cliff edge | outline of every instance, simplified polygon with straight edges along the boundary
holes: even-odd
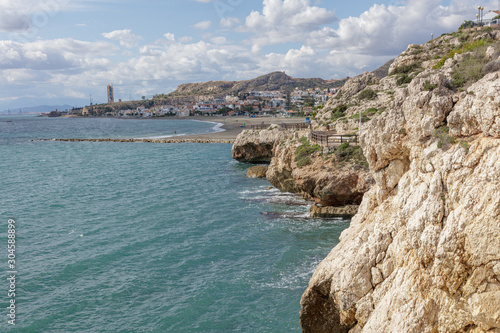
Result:
[[[375,183],[364,196],[358,214],[353,217],[350,227],[343,232],[339,243],[316,269],[302,298],[300,319],[303,332],[500,332],[500,36],[500,31],[490,29],[464,31],[444,36],[422,45],[412,45],[393,62],[387,77],[380,79],[368,73],[348,81],[341,95],[330,103],[316,118],[315,128],[320,129],[328,125],[340,131],[350,130],[360,122],[353,115],[362,113],[361,145]]]

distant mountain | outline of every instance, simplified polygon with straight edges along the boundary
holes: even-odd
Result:
[[[388,76],[388,72],[391,65],[394,61],[396,59],[393,59],[387,62],[379,68],[373,71],[372,73],[381,79],[387,76]]]
[[[1,113],[8,114],[10,110],[11,115],[12,114],[27,113],[44,113],[57,110],[59,111],[63,111],[67,109],[70,110],[74,107],[73,106],[67,105],[40,105],[42,106],[27,107],[17,108],[5,110],[0,112]]]
[[[320,78],[293,78],[287,75],[283,72],[274,72],[256,78],[251,80],[237,81],[212,81],[201,83],[189,83],[178,86],[177,90],[169,94],[168,97],[181,97],[197,95],[213,95],[236,94],[241,92],[260,91],[290,91],[296,88],[305,89],[318,87],[323,89],[341,87],[348,79],[336,80],[324,80]]]

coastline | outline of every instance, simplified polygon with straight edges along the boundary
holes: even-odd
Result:
[[[86,142],[136,142],[161,143],[233,143],[241,132],[246,129],[250,129],[251,125],[266,124],[273,124],[292,123],[305,122],[306,118],[302,117],[287,118],[281,117],[263,117],[259,118],[239,117],[209,116],[211,117],[195,116],[194,117],[168,118],[170,120],[189,120],[207,122],[215,124],[221,129],[220,131],[202,134],[171,136],[159,136],[152,138],[140,138],[118,139],[109,138],[93,139],[81,139],[77,138],[63,139],[44,139],[38,141],[52,141],[75,142],[85,141]],[[243,125],[246,127],[241,127]]]

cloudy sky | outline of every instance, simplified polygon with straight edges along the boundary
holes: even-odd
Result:
[[[283,71],[294,77],[318,77],[329,79],[358,75],[365,70],[373,70],[406,49],[408,44],[426,42],[432,33],[436,36],[456,30],[465,19],[474,19],[479,4],[488,9],[498,9],[498,0],[350,0],[98,0],[0,0],[0,110],[47,104],[68,104],[79,107],[88,104],[90,93],[95,102],[106,102],[106,85],[112,82],[115,87],[115,98],[125,100],[139,99],[143,96],[172,92],[180,83],[216,80],[235,80],[248,79],[274,71]]]

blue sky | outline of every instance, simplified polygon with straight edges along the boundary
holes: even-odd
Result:
[[[326,79],[338,79],[359,74],[366,70],[373,70],[405,50],[408,44],[427,42],[432,32],[436,37],[445,32],[455,31],[464,19],[474,19],[479,4],[487,9],[498,9],[498,0],[386,0],[382,1],[372,0],[351,1],[339,0],[151,0],[136,1],[99,0],[0,0],[0,110],[47,104],[67,104],[80,107],[88,103],[90,93],[95,102],[106,102],[106,84],[114,83],[116,99],[129,100],[173,91],[180,83],[216,80],[236,80],[249,79],[274,71],[283,71],[294,77],[320,77]]]

